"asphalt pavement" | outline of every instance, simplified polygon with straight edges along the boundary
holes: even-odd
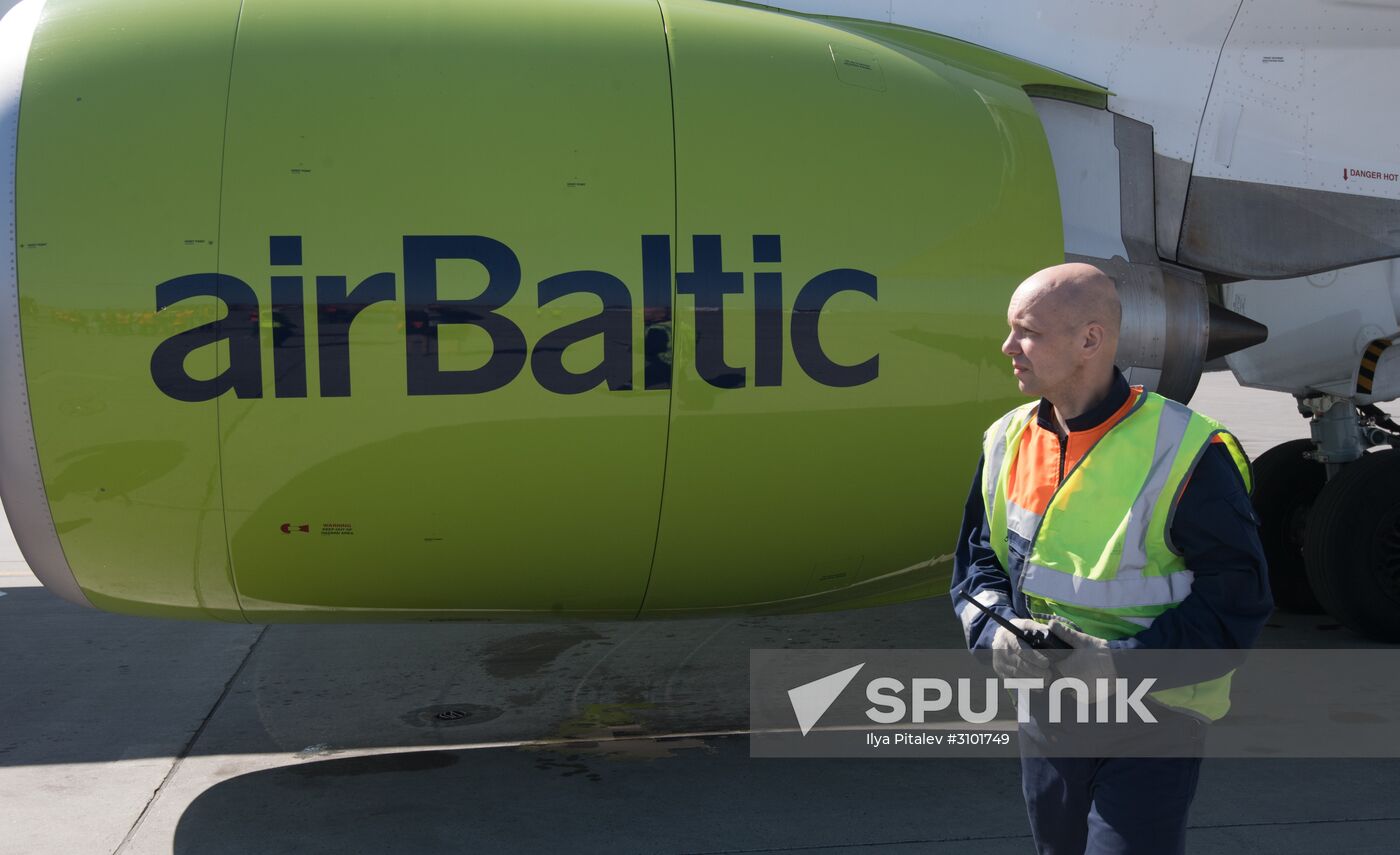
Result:
[[[0,853],[275,853],[288,852],[1023,853],[1032,852],[1014,759],[761,759],[748,757],[748,655],[750,648],[936,648],[961,646],[961,634],[945,599],[821,615],[601,624],[280,625],[269,627],[191,623],[110,615],[69,605],[40,588],[0,534]],[[1400,829],[1400,759],[1211,759],[1206,762],[1191,819],[1191,853],[1396,852]],[[1237,430],[1252,455],[1307,431],[1287,396],[1238,389],[1228,374],[1208,375],[1193,405]],[[1370,647],[1324,616],[1275,615],[1263,641],[1273,647]]]

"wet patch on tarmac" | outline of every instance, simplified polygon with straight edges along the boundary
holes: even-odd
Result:
[[[511,709],[528,709],[539,703],[544,696],[544,692],[541,688],[536,690],[522,693],[508,695],[506,700]]]
[[[593,782],[599,782],[603,778],[600,774],[592,770],[586,763],[582,762],[579,754],[570,754],[566,755],[555,755],[541,756],[535,764],[535,768],[544,771],[559,769],[561,777],[583,776],[583,779]]]
[[[484,648],[482,664],[490,676],[501,678],[521,677],[536,673],[548,666],[564,652],[581,643],[603,639],[602,635],[587,627],[569,627],[528,633],[491,642]]]
[[[702,739],[686,737],[665,737],[649,732],[646,726],[638,720],[638,712],[657,709],[657,704],[635,701],[613,704],[589,704],[582,713],[558,726],[557,736],[570,741],[561,744],[525,745],[521,749],[562,756],[565,762],[549,757],[542,758],[536,767],[542,769],[563,768],[574,770],[583,757],[604,758],[611,760],[653,760],[677,756],[677,752],[689,749],[701,749],[710,754],[715,750]],[[565,773],[578,775],[578,770]]]

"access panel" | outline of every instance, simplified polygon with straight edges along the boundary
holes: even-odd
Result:
[[[172,617],[241,620],[230,577],[221,505],[215,403],[174,400],[152,383],[150,356],[164,339],[215,320],[219,313],[213,295],[191,298],[171,312],[156,312],[156,286],[172,277],[215,269],[223,122],[238,11],[238,0],[144,0],[138,3],[48,0],[34,36],[21,98],[16,193],[20,330],[5,329],[6,348],[22,343],[37,459],[64,558],[88,601],[105,610]],[[184,362],[188,370],[204,377],[214,370],[215,350],[203,347]],[[24,443],[28,438],[10,433],[4,443]]]
[[[671,38],[676,112],[678,219],[675,388],[661,531],[645,617],[727,610],[778,611],[864,604],[945,591],[949,559],[976,458],[979,429],[1018,401],[1000,344],[1008,295],[1034,269],[1064,260],[1058,201],[1045,136],[1025,94],[993,69],[1007,64],[990,54],[985,77],[963,56],[954,64],[891,40],[938,45],[936,36],[836,19],[818,20],[698,0],[668,0],[663,4]]]
[[[246,0],[240,24],[229,105],[217,290],[231,305],[219,421],[230,542],[239,594],[250,618],[270,620],[302,606],[394,617],[633,616],[640,604],[654,547],[665,447],[669,390],[644,388],[644,287],[668,289],[674,215],[672,129],[665,40],[659,9],[649,0],[448,3]]]

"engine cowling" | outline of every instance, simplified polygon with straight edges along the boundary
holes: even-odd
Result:
[[[5,431],[0,487],[29,562],[53,590],[113,611],[239,621],[595,617],[826,608],[926,595],[943,583],[976,445],[977,429],[1020,400],[998,345],[1008,295],[1028,272],[1062,259],[1063,243],[1050,153],[1023,87],[1085,85],[964,44],[877,24],[823,20],[696,0],[345,3],[341,0],[153,0],[136,23],[124,3],[29,0],[3,21],[7,39],[33,41],[5,71],[18,158],[14,181],[17,272],[3,296],[3,410],[29,432]]]

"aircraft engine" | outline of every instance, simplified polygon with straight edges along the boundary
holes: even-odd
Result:
[[[338,0],[146,0],[138,22],[125,2],[25,0],[0,22],[0,213],[12,238],[0,281],[0,491],[30,567],[58,594],[116,612],[227,620],[569,619],[831,609],[943,592],[980,427],[1022,400],[1000,351],[1009,293],[1029,272],[1064,259],[1056,180],[1044,131],[1029,96],[1104,100],[1104,89],[968,43],[878,22],[813,18],[703,0],[516,0],[365,2]]]

